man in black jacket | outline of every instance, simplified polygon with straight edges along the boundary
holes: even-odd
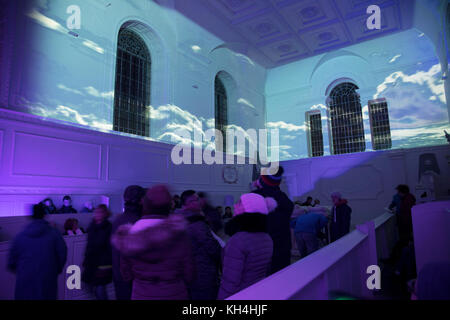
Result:
[[[133,185],[126,188],[123,196],[125,204],[123,214],[118,216],[112,224],[112,234],[114,234],[121,225],[136,223],[140,218],[142,214],[142,205],[141,201],[146,191],[140,186]],[[120,272],[120,252],[114,247],[112,247],[113,275],[113,279],[117,300],[131,300],[132,288],[132,281],[124,281]]]
[[[267,221],[268,221],[268,231],[273,241],[273,253],[271,269],[271,274],[275,273],[291,264],[291,252],[292,244],[291,240],[290,221],[294,206],[293,202],[288,197],[285,193],[281,191],[280,186],[284,169],[280,166],[278,172],[274,175],[261,175],[259,181],[261,188],[257,190],[253,191],[253,193],[259,194],[266,198],[269,197],[273,198],[277,203],[277,207],[274,211],[269,213]]]

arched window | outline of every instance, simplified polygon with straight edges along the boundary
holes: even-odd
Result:
[[[310,111],[306,112],[306,121],[307,135],[308,153],[310,157],[318,157],[323,156],[324,152],[323,138],[322,125],[322,119],[320,110]]]
[[[150,130],[149,116],[150,96],[151,66],[151,60],[149,51],[144,41],[134,32],[128,29],[121,29],[119,33],[116,64],[116,72],[114,102],[114,130],[127,133],[143,136],[149,136]]]
[[[221,131],[223,138],[223,146],[216,145],[216,150],[226,152],[226,129],[228,124],[228,120],[227,109],[228,109],[227,94],[224,84],[218,74],[215,79],[215,129]]]
[[[332,90],[327,101],[328,107],[329,129],[331,154],[342,154],[358,152],[364,152],[366,147],[361,103],[359,94],[355,91],[359,89],[354,83],[346,82],[338,85]]]

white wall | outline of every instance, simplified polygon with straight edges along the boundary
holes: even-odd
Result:
[[[9,22],[7,45],[11,47],[5,54],[9,59],[3,70],[9,70],[10,86],[2,92],[2,100],[6,107],[24,112],[107,130],[112,129],[117,41],[120,28],[126,25],[141,36],[149,48],[152,60],[151,91],[151,117],[150,124],[151,138],[170,143],[176,129],[203,126],[203,130],[214,125],[214,80],[217,72],[226,71],[233,79],[234,87],[229,89],[229,123],[239,127],[258,129],[264,127],[265,115],[264,89],[266,70],[246,57],[224,48],[214,49],[223,44],[221,40],[173,10],[150,0],[113,1],[108,7],[102,0],[83,1],[79,0],[37,0],[31,1],[17,0],[16,15]],[[65,11],[69,5],[78,5],[81,10],[81,30],[72,30],[78,37],[69,34],[66,24],[69,15]],[[24,2],[27,6],[19,7]]]
[[[419,155],[426,153],[432,153],[436,155],[440,170],[440,175],[437,179],[436,198],[441,199],[450,199],[450,145],[442,146],[395,150],[380,152],[369,152],[309,159],[304,159],[282,162],[281,166],[285,167],[285,183],[291,197],[298,197],[305,201],[308,195],[320,199],[323,205],[331,205],[330,194],[335,191],[341,192],[348,201],[353,210],[352,217],[352,225],[358,225],[375,218],[381,214],[384,208],[389,206],[398,184],[408,184],[413,195],[419,183]],[[424,192],[417,190],[418,194]]]
[[[237,175],[237,182],[232,184],[223,181],[223,165],[208,166],[204,165],[174,165],[171,159],[172,146],[167,144],[79,127],[74,127],[63,122],[51,121],[35,116],[0,109],[0,216],[18,216],[30,214],[31,205],[49,196],[53,197],[57,206],[61,205],[62,197],[66,194],[72,195],[74,206],[80,210],[85,200],[92,200],[97,204],[103,201],[101,197],[106,197],[113,212],[121,212],[123,192],[127,185],[137,184],[146,187],[160,183],[169,185],[173,192],[178,194],[187,189],[191,189],[208,192],[214,205],[224,205],[224,195],[233,195],[235,200],[243,193],[248,192],[252,171],[250,165],[236,165]]]

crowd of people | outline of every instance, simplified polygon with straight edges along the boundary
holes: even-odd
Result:
[[[172,196],[166,186],[160,185],[145,189],[139,186],[128,186],[123,194],[124,212],[116,217],[112,223],[108,220],[111,214],[106,205],[99,205],[93,211],[93,218],[87,230],[87,243],[83,265],[82,280],[99,301],[109,299],[106,286],[112,282],[117,300],[208,300],[225,299],[291,264],[292,228],[301,259],[319,249],[322,240],[326,244],[337,240],[349,233],[352,210],[339,192],[331,194],[332,205],[331,210],[320,206],[320,201],[309,196],[305,202],[294,203],[280,188],[283,172],[281,167],[277,174],[260,176],[251,193],[243,194],[233,208],[213,207],[204,193],[186,189],[181,195]],[[33,207],[33,221],[16,237],[10,250],[8,269],[16,273],[16,299],[56,299],[57,277],[66,263],[67,248],[63,238],[44,218],[54,206],[49,198]],[[412,237],[411,209],[415,199],[404,186],[400,186],[390,208],[395,208],[399,223],[400,242],[394,253],[402,257],[399,267],[407,268]],[[65,225],[65,235],[76,235],[84,232],[76,219],[70,218]],[[65,212],[71,210],[70,198],[65,198],[63,208]]]
[[[58,210],[53,201],[51,198],[47,198],[40,202],[40,203],[43,207],[45,210],[46,214],[71,214],[78,213],[78,212],[72,205],[72,199],[69,195],[65,195],[63,198],[62,205]],[[92,213],[94,210],[94,206],[92,202],[93,201],[89,201],[85,202],[83,207],[80,211],[80,213]]]

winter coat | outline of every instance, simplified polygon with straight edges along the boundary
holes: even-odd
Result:
[[[113,279],[115,285],[116,295],[117,300],[131,300],[132,285],[132,281],[124,281],[121,274],[120,269],[120,253],[113,245],[112,250]],[[112,234],[115,234],[119,227],[123,225],[131,224],[132,225],[137,222],[140,218],[142,209],[140,205],[129,205],[125,207],[124,213],[118,216],[114,221],[112,225]]]
[[[219,272],[221,260],[221,247],[217,240],[213,237],[210,229],[205,219],[202,215],[188,212],[183,212],[184,217],[186,218],[189,224],[187,229],[191,242],[195,265],[196,265],[196,277],[189,287],[190,298],[194,300],[216,300],[219,286]]]
[[[77,210],[75,209],[71,206],[62,206],[58,211],[59,214],[68,214],[77,213]]]
[[[64,240],[58,231],[49,225],[48,221],[42,220],[34,220],[20,233],[16,237],[13,241],[9,254],[8,269],[16,274],[15,297],[16,300],[57,300],[57,276],[62,272],[66,262],[67,248]]]
[[[84,282],[94,286],[101,285],[106,285],[112,281],[112,250],[110,241],[112,226],[110,222],[106,219],[98,225],[93,221],[87,229],[88,236],[87,243],[83,265],[84,268],[82,278]],[[109,266],[109,269],[102,269]],[[100,271],[105,270],[107,271]]]
[[[208,223],[213,232],[217,233],[218,232],[223,228],[223,224],[221,216],[219,211],[215,208],[208,204],[204,207],[203,211],[205,214],[206,220]]]
[[[234,294],[250,286],[266,277],[270,271],[273,249],[273,242],[270,236],[266,233],[259,233],[239,232],[230,238],[225,248],[223,268],[223,274],[219,292],[218,299],[225,299]]]
[[[320,231],[322,229],[327,225],[328,219],[324,216],[320,214],[314,213],[306,213],[299,216],[295,219],[291,219],[291,226],[294,230],[294,233],[309,233],[317,235]]]
[[[281,191],[279,187],[274,187],[264,186],[264,187],[253,192],[261,195],[265,198],[269,197],[274,198],[278,205],[276,209],[268,214],[268,232],[273,241],[273,252],[271,273],[274,273],[286,267],[290,264],[292,244],[291,239],[290,222],[294,207],[293,203],[284,192]]]
[[[352,210],[347,204],[347,200],[341,199],[339,203],[332,208],[332,216],[331,214],[332,221],[330,227],[330,232],[331,242],[335,241],[349,233],[350,229],[351,215]]]
[[[132,300],[188,300],[187,284],[192,281],[195,271],[189,238],[186,232],[186,220],[180,215],[172,215],[167,218],[159,216],[145,216],[133,225],[126,225],[120,226],[112,238],[112,244],[121,252],[121,273],[124,281],[133,281]]]
[[[394,206],[396,209],[396,214],[397,222],[399,230],[400,241],[401,241],[405,244],[407,244],[411,237],[413,232],[412,227],[412,215],[411,211],[412,207],[416,204],[416,198],[412,194],[408,194],[402,197],[398,194],[396,194],[393,199],[393,200],[390,206],[391,210]]]

